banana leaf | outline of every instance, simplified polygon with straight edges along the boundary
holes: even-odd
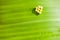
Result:
[[[60,0],[0,0],[0,40],[60,40]],[[37,13],[35,13],[34,8],[38,6],[38,5],[42,5],[43,6],[43,10],[41,15],[38,14],[37,16]]]

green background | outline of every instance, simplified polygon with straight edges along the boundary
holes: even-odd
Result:
[[[0,40],[60,40],[60,0],[0,0]],[[44,7],[43,10],[42,14],[40,15],[36,15],[33,11],[33,9],[37,6],[39,5],[42,5]]]

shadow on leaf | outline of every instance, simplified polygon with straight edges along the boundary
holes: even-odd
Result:
[[[33,8],[32,13],[36,15],[37,16],[40,14],[35,11],[36,8]]]

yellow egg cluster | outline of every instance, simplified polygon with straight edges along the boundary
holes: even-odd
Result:
[[[42,14],[43,6],[39,6],[41,5],[37,6],[35,10],[37,13]]]

